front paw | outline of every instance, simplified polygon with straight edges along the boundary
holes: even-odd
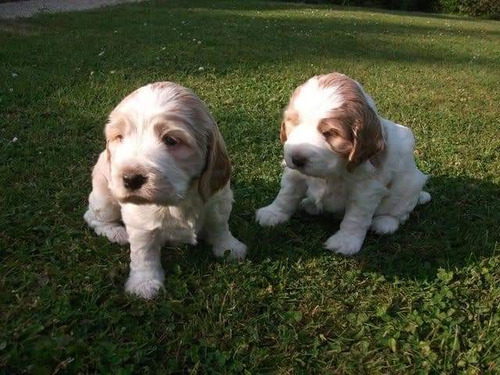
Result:
[[[274,226],[287,221],[290,217],[290,215],[277,208],[271,204],[271,205],[261,208],[256,211],[256,220],[260,225],[265,227]]]
[[[128,234],[125,227],[120,225],[116,225],[109,228],[104,235],[112,242],[117,243],[123,246],[129,243]]]
[[[145,299],[150,299],[154,297],[163,286],[163,278],[164,280],[163,272],[131,272],[130,276],[125,285],[125,289],[127,293],[132,294]]]
[[[317,215],[321,214],[323,208],[312,199],[308,197],[308,198],[303,199],[300,204],[300,207],[310,215]]]
[[[125,227],[121,224],[115,223],[102,222],[95,218],[95,216],[91,210],[89,210],[85,213],[84,218],[90,227],[94,229],[97,235],[104,236],[108,238],[112,242],[117,243],[121,245],[125,245],[129,243],[128,234]]]
[[[377,216],[372,219],[371,230],[381,235],[386,234],[391,234],[395,232],[398,228],[399,224],[399,220],[391,216],[387,215],[380,215],[382,216]]]
[[[233,237],[229,239],[213,245],[213,252],[214,256],[219,257],[223,257],[228,250],[229,252],[228,259],[233,260],[243,260],[246,255],[247,249],[246,245],[241,242]]]
[[[353,255],[359,252],[361,248],[364,239],[361,237],[352,235],[348,235],[342,232],[343,231],[339,231],[331,236],[324,244],[325,248],[331,251],[345,255]]]

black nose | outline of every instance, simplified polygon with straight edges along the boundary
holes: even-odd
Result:
[[[124,174],[123,177],[123,182],[126,189],[134,191],[142,187],[147,180],[147,177],[144,176],[140,174],[134,174],[132,175],[128,174]]]
[[[306,164],[307,160],[307,158],[300,155],[295,155],[293,156],[292,157],[292,161],[295,166],[301,168],[299,167],[303,167]]]

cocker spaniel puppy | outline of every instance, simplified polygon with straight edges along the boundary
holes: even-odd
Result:
[[[195,244],[199,236],[204,237],[213,247],[213,254],[219,257],[229,250],[229,257],[239,259],[245,256],[246,246],[232,236],[228,226],[228,221],[232,207],[233,196],[230,187],[230,176],[231,168],[223,139],[216,124],[203,103],[193,92],[179,85],[169,82],[158,82],[140,88],[129,95],[112,111],[105,129],[106,150],[102,152],[93,170],[92,191],[89,197],[89,206],[84,218],[97,234],[106,236],[109,240],[122,244],[130,243],[130,275],[125,285],[126,291],[144,298],[152,298],[163,285],[164,275],[160,260],[160,249],[165,242]]]
[[[428,202],[431,198],[429,194],[422,190],[427,178],[416,166],[413,155],[415,140],[410,129],[380,117],[373,101],[358,82],[340,73],[332,73],[311,78],[295,90],[285,111],[281,129],[281,140],[284,144],[284,172],[281,182],[281,189],[271,205],[257,210],[256,219],[263,226],[273,226],[288,220],[300,205],[308,213],[317,214],[323,211],[345,213],[339,230],[326,241],[325,248],[346,255],[355,254],[360,250],[369,227],[378,234],[393,233],[405,222],[416,205]]]

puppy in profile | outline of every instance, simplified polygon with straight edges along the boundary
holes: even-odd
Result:
[[[380,234],[394,233],[401,224],[405,222],[416,205],[428,202],[431,198],[429,194],[422,190],[427,178],[416,166],[413,155],[415,141],[411,130],[379,116],[373,101],[358,82],[339,72],[313,77],[295,90],[285,111],[281,127],[281,140],[284,145],[284,171],[281,182],[281,189],[272,204],[256,211],[256,220],[263,226],[273,226],[288,220],[300,205],[309,214],[318,214],[324,211],[344,214],[339,230],[326,241],[325,246],[329,250],[350,256],[360,251],[368,229]]]
[[[242,259],[246,252],[246,246],[232,236],[228,226],[228,221],[232,207],[233,195],[229,185],[231,168],[223,139],[216,124],[202,101],[190,90],[171,82],[158,82],[140,88],[129,95],[112,111],[105,129],[106,148],[101,154],[93,170],[92,191],[89,197],[89,206],[84,218],[97,234],[105,236],[110,240],[122,244],[130,243],[130,275],[125,286],[127,292],[145,298],[152,298],[163,285],[164,275],[160,259],[161,246],[166,243],[181,243],[196,244],[198,237],[203,237],[212,245],[214,256],[221,257],[229,250],[229,258]]]

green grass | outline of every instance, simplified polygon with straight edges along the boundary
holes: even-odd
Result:
[[[253,1],[183,1],[173,0],[0,23],[0,330],[0,373],[163,373],[168,372],[217,373],[496,373],[500,372],[500,88],[500,23],[466,18]],[[155,300],[147,302],[124,295],[123,287],[128,271],[128,249],[110,243],[87,228],[82,218],[90,190],[90,170],[104,144],[102,130],[108,113],[127,93],[145,83],[170,79],[193,89],[209,105],[225,137],[234,166],[232,181],[236,200],[230,224],[235,235],[249,245],[248,261],[238,265],[214,260],[207,245],[163,249],[166,288]],[[385,116],[411,127],[417,139],[417,161],[420,168],[433,176],[428,186],[434,201],[418,209],[395,235],[383,237],[368,235],[361,255],[351,258],[334,255],[322,249],[322,243],[338,229],[339,221],[330,217],[312,218],[299,213],[286,225],[264,230],[254,222],[254,210],[272,201],[279,188],[281,147],[278,138],[281,113],[292,90],[310,76],[337,70],[350,75],[364,84]]]

